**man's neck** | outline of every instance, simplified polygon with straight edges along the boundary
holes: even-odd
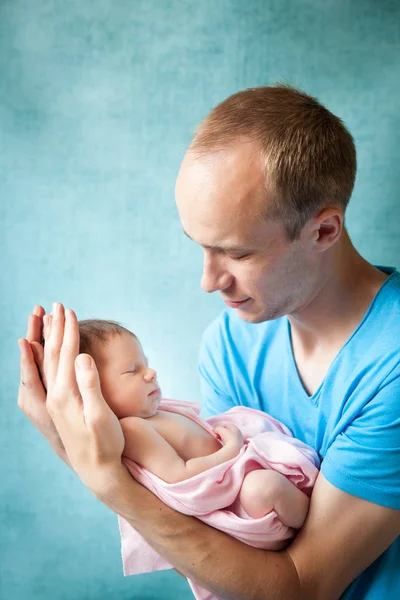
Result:
[[[316,351],[340,348],[347,340],[362,320],[378,291],[388,276],[376,268],[361,257],[352,244],[345,230],[341,238],[324,259],[323,270],[325,274],[317,286],[312,300],[300,311],[289,316],[292,332],[292,338],[304,354],[312,354]]]

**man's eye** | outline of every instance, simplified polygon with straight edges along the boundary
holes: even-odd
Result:
[[[233,260],[243,260],[249,257],[251,255],[249,254],[245,254],[241,255],[232,255],[229,257]]]

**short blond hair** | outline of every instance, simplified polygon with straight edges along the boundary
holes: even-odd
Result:
[[[287,84],[276,84],[275,86],[252,88],[233,94],[214,108],[196,129],[189,150],[201,156],[216,151],[227,149],[232,143],[241,139],[255,141],[259,145],[264,167],[266,196],[273,199],[262,213],[267,218],[283,222],[288,239],[292,241],[298,238],[306,222],[326,207],[338,207],[345,213],[354,185],[356,173],[356,151],[353,137],[340,119],[328,110],[315,98]]]

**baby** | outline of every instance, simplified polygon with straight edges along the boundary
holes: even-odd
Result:
[[[125,437],[124,455],[168,483],[175,483],[189,478],[235,457],[240,451],[244,443],[243,437],[239,429],[230,423],[213,429],[218,439],[186,416],[157,409],[162,397],[155,370],[150,367],[139,340],[133,333],[114,321],[90,319],[79,322],[80,340],[80,352],[92,355],[98,368],[102,392],[106,401],[119,420]],[[257,469],[245,475],[238,499],[250,518],[259,518],[274,510],[283,524],[296,529],[302,526],[308,511],[309,498],[283,475],[273,470]]]

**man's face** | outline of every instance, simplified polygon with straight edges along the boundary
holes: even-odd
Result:
[[[318,254],[313,249],[310,228],[305,227],[299,239],[292,242],[287,242],[283,224],[268,221],[259,215],[265,204],[264,176],[259,152],[253,142],[239,144],[226,150],[200,157],[189,151],[182,164],[176,184],[176,201],[182,225],[186,234],[204,248],[204,270],[200,286],[209,293],[218,291],[228,306],[237,309],[239,316],[246,321],[256,323],[300,311],[311,299],[318,271]]]

